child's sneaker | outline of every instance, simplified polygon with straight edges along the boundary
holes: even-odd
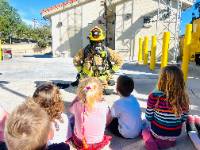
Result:
[[[188,115],[188,117],[186,123],[186,127],[187,133],[191,131],[196,131],[195,122],[195,117],[191,115]]]
[[[199,117],[195,117],[191,115],[189,115],[186,122],[186,128],[188,135],[196,148],[196,149],[200,150],[200,138],[199,138],[197,130],[199,130],[200,120],[200,118]]]
[[[195,116],[195,125],[199,135],[200,137],[200,116]]]

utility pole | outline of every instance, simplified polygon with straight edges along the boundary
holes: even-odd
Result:
[[[33,28],[35,29],[37,21],[38,20],[34,18],[32,21],[33,21]]]

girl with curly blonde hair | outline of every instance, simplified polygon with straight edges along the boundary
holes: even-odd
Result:
[[[92,78],[86,78],[82,80],[81,81],[78,87],[77,91],[77,95],[72,104],[70,108],[70,112],[74,115],[75,121],[74,132],[72,138],[74,145],[79,149],[85,149],[90,150],[90,149],[94,150],[99,150],[108,144],[111,138],[108,136],[104,135],[104,133],[106,126],[107,116],[109,113],[109,109],[103,98],[103,87],[101,83],[98,78],[90,77]]]
[[[175,145],[176,139],[181,133],[182,129],[182,124],[186,121],[189,110],[189,99],[188,95],[186,91],[185,84],[182,71],[177,66],[171,65],[162,69],[160,75],[158,82],[157,89],[152,92],[149,96],[147,103],[146,115],[146,119],[151,122],[150,134],[147,129],[143,130],[143,138],[145,142],[147,149],[153,149],[155,150],[159,148],[167,148]],[[152,138],[148,137],[152,134]]]
[[[64,112],[64,103],[61,97],[61,94],[58,88],[58,87],[51,83],[44,83],[36,89],[33,95],[34,101],[37,103],[47,112],[52,123],[52,126],[54,133],[53,139],[49,140],[48,144],[50,145],[52,144],[56,144],[64,142],[68,140],[71,136],[72,135],[71,128],[68,117]]]

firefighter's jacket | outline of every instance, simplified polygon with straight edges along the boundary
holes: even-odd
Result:
[[[105,47],[107,49],[105,50],[101,50],[99,54],[95,54],[93,50],[89,49],[86,49],[88,46],[86,48],[82,49],[79,50],[74,57],[73,62],[79,73],[81,78],[88,77],[88,76],[93,77],[97,77],[101,80],[107,81],[111,78],[113,73],[119,70],[122,65],[122,59],[119,54],[115,51],[109,48]]]

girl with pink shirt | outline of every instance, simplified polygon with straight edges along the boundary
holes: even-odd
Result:
[[[72,137],[72,141],[74,144],[78,149],[89,150],[99,150],[103,148],[104,146],[108,145],[112,137],[104,135],[104,133],[106,126],[107,117],[109,113],[109,109],[103,98],[103,88],[101,83],[98,78],[91,77],[93,78],[86,78],[81,81],[78,87],[77,92],[77,96],[72,103],[70,110],[71,113],[74,114],[75,121],[74,132]]]

